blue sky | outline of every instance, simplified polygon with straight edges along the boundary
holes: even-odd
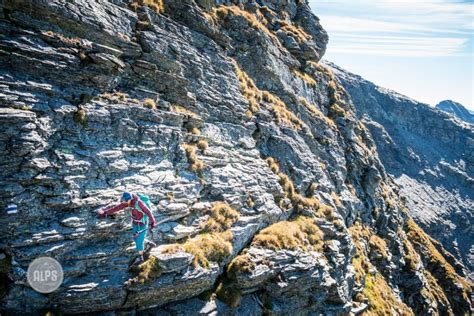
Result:
[[[312,10],[320,19],[323,26],[329,34],[329,44],[324,58],[381,86],[392,89],[419,101],[434,105],[442,100],[449,99],[459,102],[474,111],[474,1],[430,0],[309,0]]]

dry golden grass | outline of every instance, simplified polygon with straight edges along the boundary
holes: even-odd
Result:
[[[204,165],[203,161],[198,158],[196,153],[197,151],[197,146],[194,144],[188,144],[184,143],[186,144],[182,144],[182,146],[185,150],[187,158],[189,165],[189,169],[191,172],[195,172],[199,173],[200,172],[204,169]]]
[[[197,142],[197,146],[204,154],[208,148],[208,142],[205,140],[202,139]]]
[[[435,246],[433,240],[410,218],[407,222],[407,235],[408,239],[413,245],[417,252],[423,254],[422,258],[425,263],[425,269],[431,272],[433,276],[437,281],[436,283],[447,292],[451,292],[452,295],[461,295],[468,302],[471,294],[471,285],[464,279],[458,275],[452,265],[448,263],[444,256],[441,254]],[[458,284],[462,286],[462,291],[458,288]]]
[[[274,117],[279,124],[283,124],[288,126],[294,129],[299,130],[305,125],[303,121],[287,108],[285,103],[279,98],[271,93],[267,91],[263,91],[262,94],[263,100],[269,103],[271,111]]]
[[[235,279],[237,274],[244,273],[250,273],[254,268],[255,270],[256,265],[252,260],[249,255],[245,254],[244,254],[237,256],[232,260],[228,266],[227,271],[228,278]]]
[[[293,182],[290,179],[287,175],[281,172],[282,173],[278,173],[279,181],[279,182],[283,189],[285,193],[286,197],[292,198],[291,197],[295,194],[295,190]]]
[[[320,207],[320,211],[325,218],[331,221],[335,219],[336,217],[334,215],[334,209],[330,206],[326,205],[322,205],[324,206]]]
[[[342,204],[341,200],[339,196],[336,192],[332,191],[331,194],[331,196],[335,203],[337,207],[340,207]]]
[[[365,275],[365,287],[363,292],[369,301],[369,307],[364,315],[414,315],[411,309],[397,297],[387,282],[381,274],[377,272],[375,276],[367,272],[375,268],[368,259],[365,251],[364,242],[369,240],[373,235],[369,228],[363,225],[359,222],[355,222],[353,226],[348,229],[356,248],[356,252],[351,261],[356,273],[355,280],[359,283],[363,282]]]
[[[425,270],[423,272],[428,284],[428,287],[422,289],[421,294],[428,299],[433,302],[435,301],[442,306],[450,306],[449,300],[446,295],[446,294],[443,290],[439,285],[438,282],[429,271]]]
[[[369,239],[369,245],[372,251],[374,251],[379,254],[384,258],[386,259],[388,258],[387,245],[385,240],[378,236],[374,234]]]
[[[333,218],[332,222],[336,229],[340,231],[342,231],[344,229],[345,225],[343,221],[341,219]]]
[[[313,250],[316,251],[322,251],[324,238],[324,234],[315,223],[314,219],[306,216],[300,216],[292,221],[283,221],[273,224],[259,232],[254,238],[252,242],[252,246],[257,246],[267,249],[278,250],[285,249],[294,250],[299,249],[307,251]]]
[[[333,78],[333,75],[331,70],[327,67],[314,61],[310,60],[308,61],[306,61],[306,69],[312,70],[314,72],[319,72],[325,75],[326,77]]]
[[[160,267],[156,258],[152,256],[150,256],[146,261],[139,265],[138,270],[139,268],[139,272],[137,276],[132,280],[137,283],[143,284],[150,280],[158,278],[162,274],[161,267]]]
[[[317,190],[319,185],[315,182],[312,182],[310,186],[308,188],[306,192],[308,197],[313,196],[316,191]]]
[[[281,185],[286,197],[290,199],[293,206],[298,212],[305,209],[310,209],[316,212],[320,209],[328,206],[320,203],[319,199],[312,197],[307,197],[303,196],[297,192],[293,183],[291,179],[285,174],[279,171],[279,166],[275,159],[269,156],[266,160],[272,171],[273,172],[278,175],[280,185]]]
[[[188,130],[189,132],[190,133],[194,135],[200,135],[201,133],[199,129],[195,127],[193,127]]]
[[[238,221],[240,217],[240,213],[234,209],[225,202],[214,202],[210,210],[210,216],[207,222],[202,225],[203,230],[209,232],[222,232],[230,228],[234,223]]]
[[[231,241],[233,236],[231,231],[224,231],[226,232],[214,233],[206,233],[200,234],[193,238],[192,238],[181,244],[172,244],[165,247],[162,253],[175,253],[179,251],[183,251],[195,255],[192,263],[194,267],[200,266],[204,268],[208,267],[210,262],[220,262],[231,254],[233,250]]]
[[[369,315],[414,315],[413,311],[395,295],[392,289],[380,273],[375,275],[367,274],[364,292],[369,301],[369,306],[368,311],[364,314]]]
[[[269,36],[278,47],[281,47],[281,44],[277,37],[267,28],[265,24],[266,20],[262,14],[255,15],[247,11],[241,9],[240,7],[234,5],[232,6],[220,6],[216,8],[213,8],[212,14],[214,18],[212,19],[215,21],[220,21],[225,23],[229,15],[239,16],[245,19],[250,27],[263,33]],[[262,21],[258,20],[262,17]]]
[[[182,106],[177,104],[173,104],[171,107],[171,111],[175,112],[176,113],[187,115],[195,118],[199,118],[199,115],[194,112],[191,111]]]
[[[365,249],[363,245],[362,240],[368,240],[371,233],[367,227],[362,225],[358,220],[348,230],[349,234],[350,234],[353,241],[356,249],[356,253],[352,259],[352,265],[354,266],[356,273],[355,278],[356,282],[361,282],[363,278],[366,274],[368,270],[368,261],[365,255]]]
[[[286,125],[294,129],[300,130],[305,123],[287,108],[285,103],[279,98],[268,91],[262,91],[257,88],[253,80],[235,63],[235,69],[239,82],[242,94],[249,102],[249,108],[245,114],[249,118],[259,111],[262,105],[262,101],[268,102],[271,111],[277,123]]]
[[[303,97],[298,97],[298,101],[306,107],[312,115],[324,121],[327,125],[331,127],[335,127],[335,125],[334,121],[322,113],[315,105],[311,103]]]
[[[242,94],[249,102],[249,109],[250,117],[255,113],[260,110],[260,105],[262,98],[262,94],[260,90],[256,86],[253,80],[242,70],[240,68],[236,63],[234,63],[235,69],[239,82]],[[249,116],[249,114],[246,115]]]
[[[338,85],[334,79],[330,79],[328,86],[328,90],[330,102],[329,107],[329,115],[332,117],[343,117],[346,115],[346,111],[341,107],[341,97],[340,97],[344,92],[342,87]]]
[[[277,20],[276,22],[281,25],[281,30],[287,34],[295,39],[300,43],[305,42],[311,39],[311,36],[304,31],[301,27],[298,27],[291,23],[287,21],[283,20]]]
[[[84,127],[86,126],[87,120],[87,116],[86,112],[83,108],[79,108],[73,115],[73,119],[74,121],[79,123]]]
[[[309,75],[306,73],[302,72],[298,70],[293,70],[293,72],[297,77],[301,79],[309,85],[313,87],[315,87],[317,84],[315,80]]]
[[[411,272],[415,272],[417,268],[417,267],[420,263],[420,259],[411,242],[405,237],[406,238],[402,238],[403,242],[404,252],[404,256],[405,264],[409,269]]]
[[[333,117],[344,117],[346,114],[346,112],[339,104],[335,103],[329,107],[329,114]]]
[[[246,205],[250,208],[253,208],[255,205],[255,201],[250,197],[248,197],[246,201]]]
[[[271,157],[268,157],[266,160],[271,170],[274,174],[278,174],[279,170],[279,166],[275,159]]]
[[[140,5],[144,5],[148,7],[154,11],[158,14],[159,14],[163,13],[165,8],[163,0],[134,0],[130,3],[130,7],[133,11],[137,11],[137,10]]]
[[[147,98],[143,101],[143,106],[148,108],[151,109],[156,109],[156,103],[153,99]]]

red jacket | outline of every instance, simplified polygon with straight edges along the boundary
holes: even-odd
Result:
[[[133,223],[137,224],[141,224],[141,220],[143,216],[143,213],[147,214],[151,225],[153,228],[155,225],[155,220],[153,215],[146,205],[139,199],[137,195],[132,194],[132,201],[131,205],[132,209],[131,214]],[[104,213],[102,215],[104,217],[118,212],[129,206],[128,202],[122,202],[122,203],[104,210]],[[136,205],[138,200],[138,205],[142,211],[137,210]]]

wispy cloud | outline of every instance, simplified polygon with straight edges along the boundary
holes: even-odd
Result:
[[[321,22],[330,35],[329,52],[346,53],[350,54],[359,53],[389,56],[417,57],[430,56],[455,56],[472,54],[472,45],[474,25],[473,18],[474,5],[472,1],[422,0],[394,0],[324,1],[310,1],[316,14],[321,18]]]

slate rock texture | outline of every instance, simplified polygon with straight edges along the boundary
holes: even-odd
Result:
[[[103,313],[204,314],[345,314],[367,310],[375,312],[388,311],[466,313],[470,310],[469,287],[462,277],[463,271],[446,251],[410,221],[397,188],[379,160],[374,143],[366,126],[357,118],[350,98],[328,67],[318,63],[324,53],[328,37],[305,1],[82,1],[1,0],[0,5],[0,82],[1,210],[11,203],[18,204],[19,214],[1,216],[2,282],[0,309],[10,312],[33,313],[48,310],[64,313]],[[135,270],[128,267],[135,254],[127,212],[103,219],[97,217],[97,209],[116,201],[124,190],[148,194],[156,207],[159,234],[152,237],[158,246],[151,250],[146,262]],[[25,281],[24,272],[32,260],[41,255],[53,256],[64,266],[64,282],[57,291],[45,295],[34,292]],[[383,295],[374,290],[374,281],[385,289]],[[244,260],[251,255],[255,266]]]

